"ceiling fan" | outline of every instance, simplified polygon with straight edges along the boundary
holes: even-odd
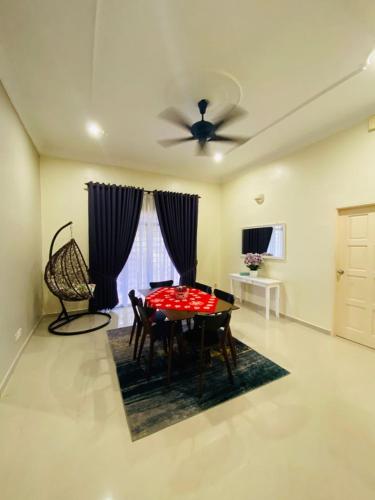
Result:
[[[204,116],[206,112],[209,101],[205,99],[198,101],[198,107],[202,119],[190,125],[185,117],[179,111],[174,108],[168,108],[159,115],[160,118],[170,122],[187,130],[191,135],[182,138],[168,139],[157,141],[164,147],[168,147],[189,141],[195,140],[198,144],[197,155],[207,155],[207,146],[208,142],[222,142],[233,143],[237,147],[248,141],[251,137],[220,135],[218,130],[232,122],[245,116],[248,112],[237,106],[232,107],[224,113],[213,123],[205,120]]]

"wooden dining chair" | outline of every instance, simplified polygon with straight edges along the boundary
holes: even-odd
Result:
[[[173,280],[165,280],[167,281],[151,282],[149,284],[150,288],[154,289],[157,288],[165,287],[169,287],[173,286]]]
[[[167,321],[152,323],[147,313],[147,310],[143,304],[142,299],[138,298],[137,301],[137,308],[139,316],[142,322],[142,334],[139,348],[137,356],[137,362],[139,365],[146,338],[149,338],[149,351],[148,364],[146,372],[147,380],[150,380],[154,353],[154,345],[156,341],[161,341],[165,352],[168,357],[167,380],[169,384],[171,378],[171,374],[173,349],[173,344],[175,332],[175,323],[173,322]]]
[[[137,309],[138,299],[135,294],[135,290],[130,290],[128,294],[133,311],[134,317],[129,341],[129,345],[131,345],[133,337],[135,333],[135,341],[133,353],[133,359],[135,360],[136,358],[139,340],[143,328],[142,321],[140,317]]]
[[[135,333],[135,339],[133,355],[133,359],[135,360],[137,356],[138,345],[142,330],[143,324],[137,309],[138,299],[135,294],[135,290],[131,290],[128,294],[133,311],[134,317],[129,341],[129,345],[131,345]],[[160,311],[147,307],[145,307],[149,322],[153,323],[157,323],[164,322],[166,318],[165,314]]]
[[[218,289],[214,289],[214,295],[219,299],[229,303],[233,305],[235,303],[235,299],[234,295],[228,292]],[[233,362],[234,366],[238,365],[237,364],[237,356],[236,352],[233,338],[231,330],[231,328],[229,327],[227,339],[231,351],[231,355]]]
[[[233,304],[234,304],[235,300],[235,298],[233,294],[226,292],[222,290],[214,288],[214,294],[217,298],[230,303]]]
[[[212,294],[212,288],[208,285],[197,282],[195,282],[194,288],[198,289],[205,292],[209,294]]]
[[[211,358],[211,348],[219,348],[224,358],[229,380],[232,384],[234,383],[233,376],[226,347],[231,315],[231,311],[223,312],[212,315],[195,315],[194,330],[189,334],[188,339],[194,349],[194,346],[198,351],[199,360],[198,364],[199,378],[199,398],[203,393],[203,382],[206,360]]]

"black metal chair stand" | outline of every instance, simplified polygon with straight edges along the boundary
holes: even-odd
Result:
[[[74,335],[92,332],[100,329],[109,324],[111,318],[110,314],[103,312],[85,312],[69,313],[65,306],[64,301],[70,301],[75,302],[89,299],[93,297],[95,286],[89,283],[89,275],[87,266],[82,254],[75,240],[72,238],[55,253],[53,253],[53,248],[56,238],[62,230],[72,225],[71,221],[60,228],[55,234],[50,245],[49,260],[45,268],[44,279],[50,291],[59,299],[61,306],[61,312],[55,320],[51,322],[48,328],[49,332],[58,335]],[[94,327],[72,331],[60,331],[62,327],[84,316],[102,316],[105,320]]]
[[[88,312],[68,313],[64,304],[60,299],[62,310],[56,319],[50,323],[48,327],[48,331],[53,334],[65,336],[74,335],[92,332],[100,329],[104,327],[110,323],[111,319],[110,314],[102,312]],[[106,319],[100,324],[88,329],[72,331],[57,331],[62,327],[84,316],[102,316]]]

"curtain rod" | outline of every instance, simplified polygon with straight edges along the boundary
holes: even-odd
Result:
[[[152,191],[144,189],[143,190],[144,192],[149,194],[153,194],[155,192],[153,191],[158,191],[156,190]],[[87,185],[90,183],[85,183],[86,188],[85,186],[84,189],[86,191],[88,191]],[[202,197],[198,195],[199,200]],[[126,187],[124,186],[119,186],[122,187]],[[107,184],[110,185],[112,184]]]
[[[153,194],[153,191],[148,190],[144,189],[143,190],[144,192],[149,194]],[[83,189],[86,191],[88,191],[88,188],[86,187]]]

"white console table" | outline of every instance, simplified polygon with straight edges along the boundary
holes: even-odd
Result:
[[[234,287],[234,283],[238,281],[240,288],[240,293],[239,297],[241,303],[243,299],[243,285],[249,285],[259,287],[265,289],[265,301],[266,319],[269,320],[270,310],[270,292],[272,288],[274,292],[275,314],[278,319],[279,317],[280,289],[281,281],[275,280],[274,279],[258,277],[254,278],[249,276],[241,275],[238,273],[232,273],[229,275],[231,283],[231,291],[234,296],[235,294]]]

